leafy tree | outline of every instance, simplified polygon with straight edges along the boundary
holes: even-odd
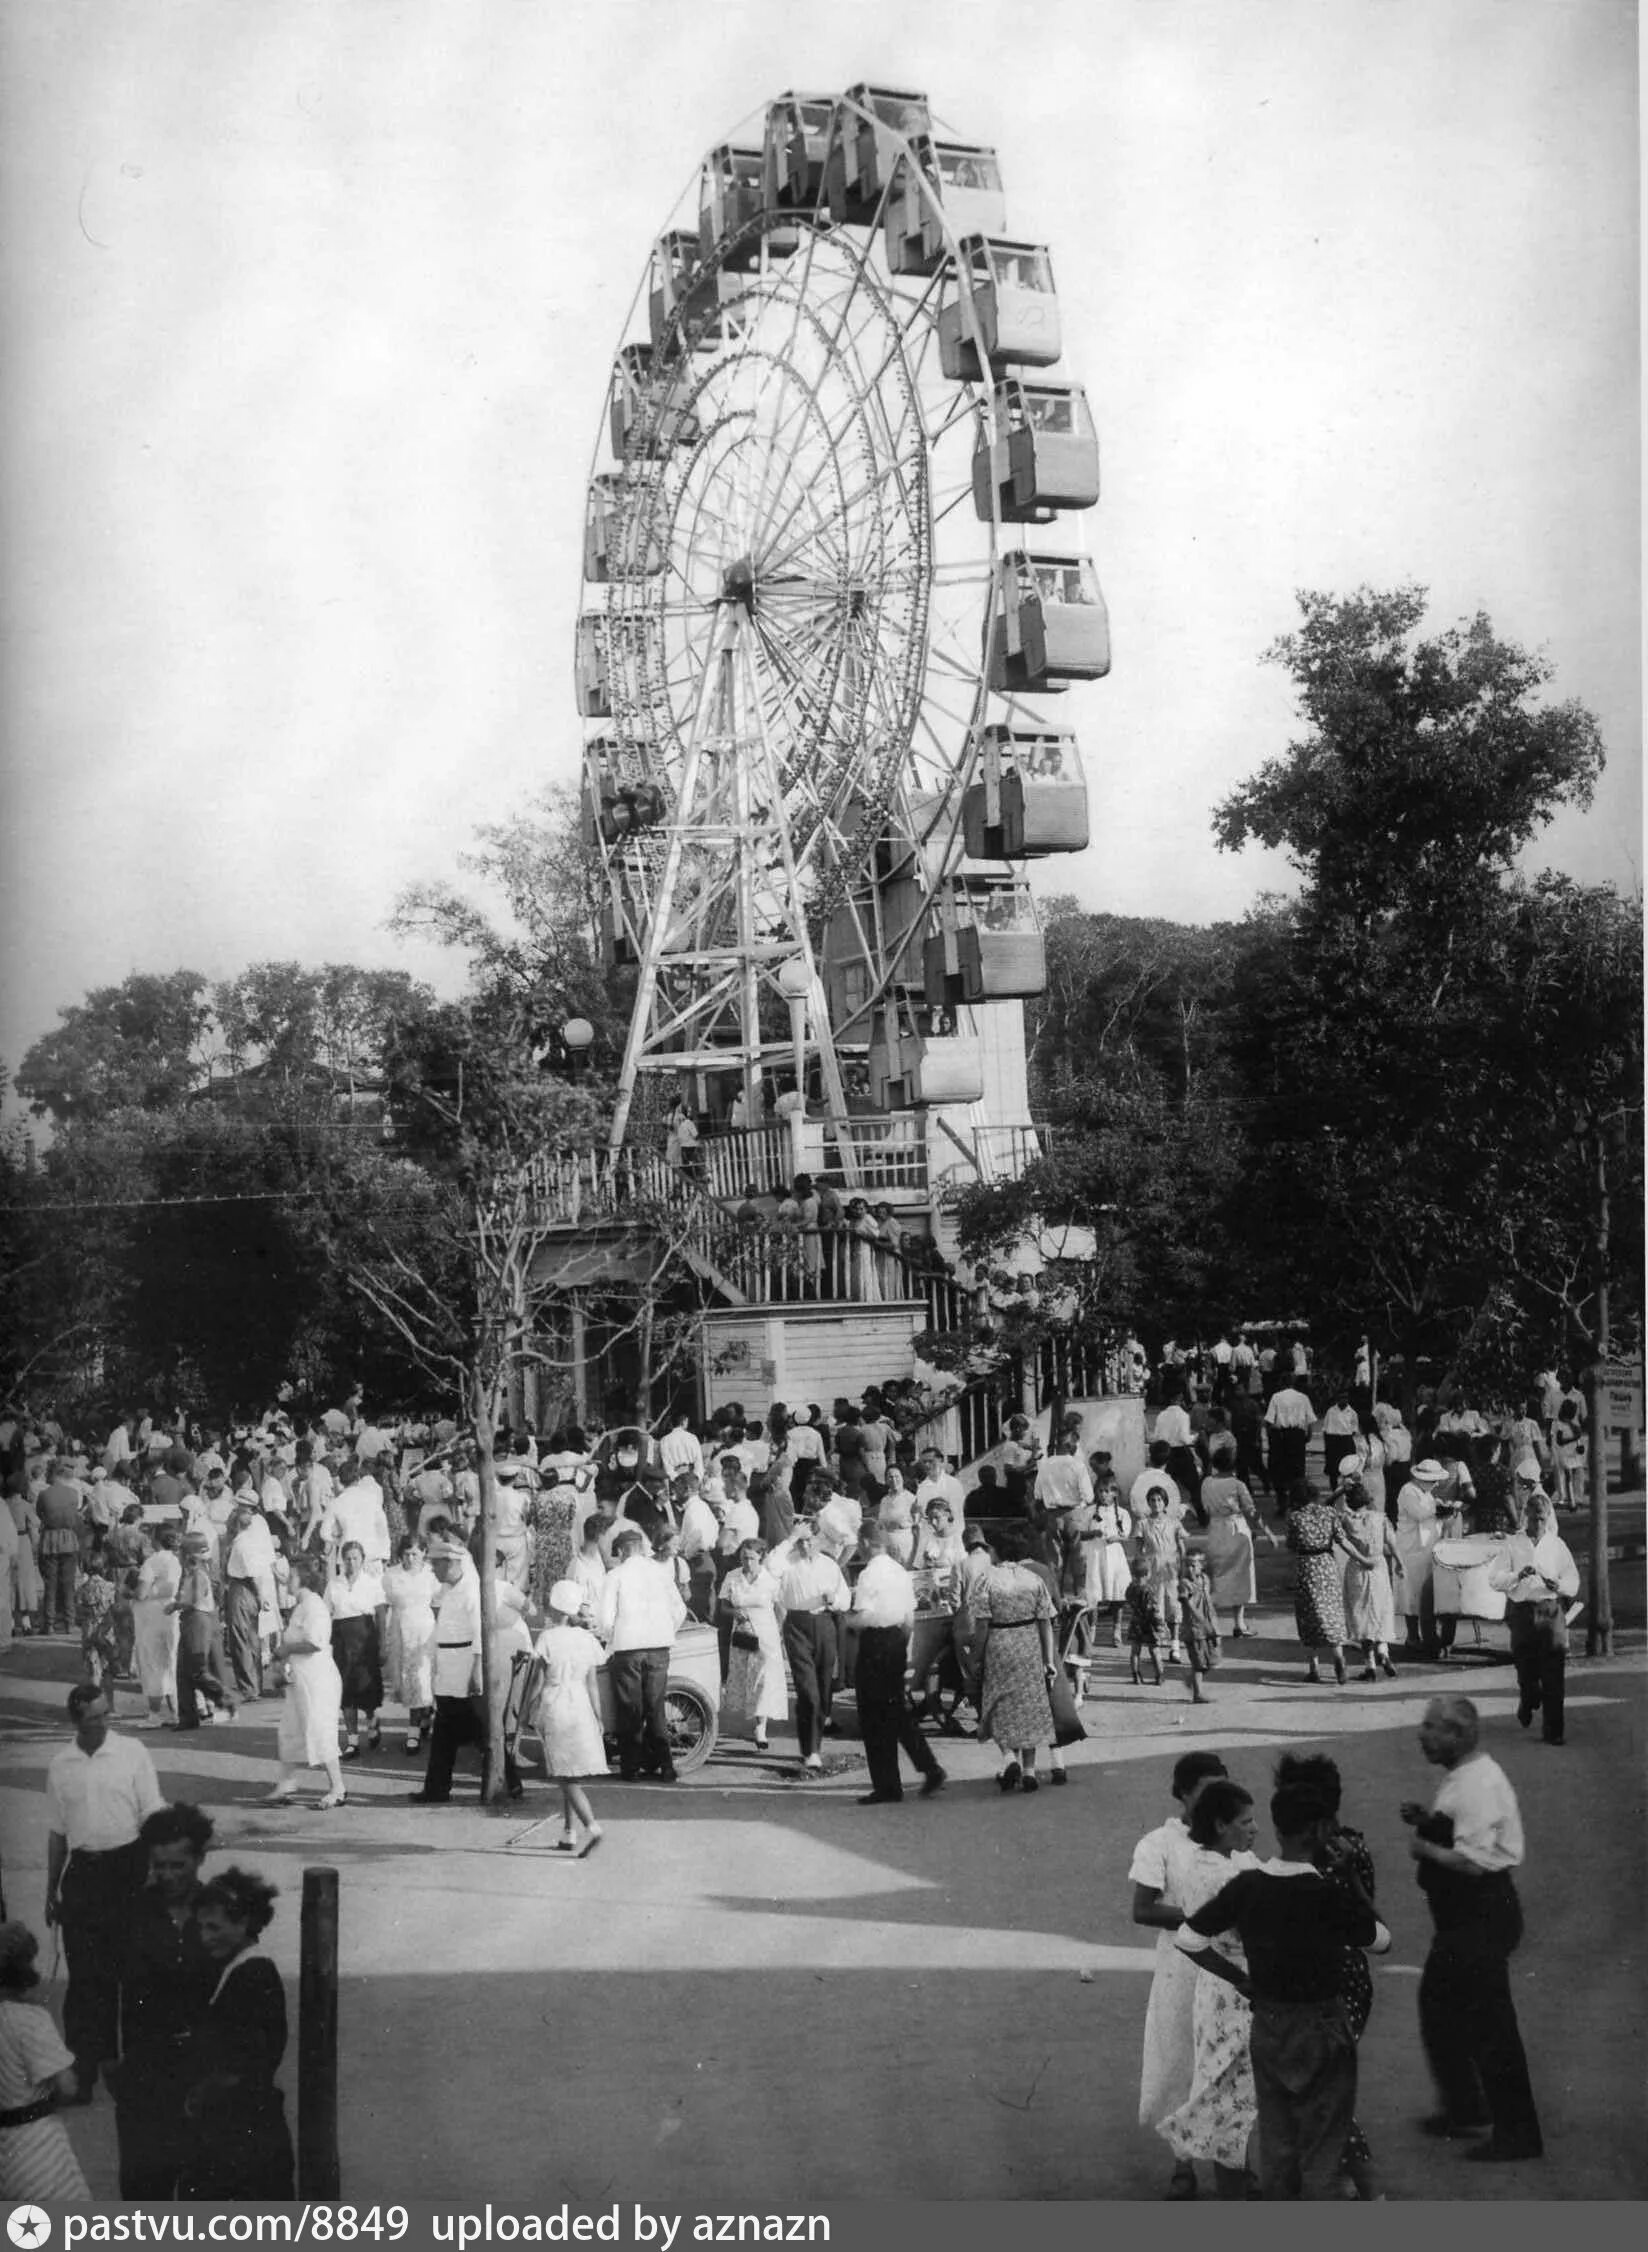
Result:
[[[371,971],[334,963],[313,971],[291,961],[256,964],[215,988],[213,998],[224,1050],[232,1069],[231,1094],[238,1108],[271,1116],[334,1115],[340,1105],[352,1111],[358,1099],[380,1088],[386,1047],[403,1025],[417,1022],[434,1004],[430,990],[401,971]]]
[[[432,936],[468,956],[475,994],[487,996],[495,1023],[507,1027],[512,1042],[544,1059],[558,1052],[563,1024],[581,1016],[596,1029],[596,1054],[616,1055],[622,1046],[633,992],[633,972],[609,972],[601,964],[597,940],[602,881],[597,857],[584,841],[574,797],[562,790],[545,792],[523,813],[506,822],[478,829],[478,850],[459,856],[461,865],[496,897],[496,904],[484,907],[449,883],[431,880],[412,887],[399,899],[389,927],[401,935]]]
[[[1395,898],[1444,934],[1459,927],[1561,805],[1588,806],[1605,759],[1597,723],[1581,704],[1541,702],[1554,671],[1546,660],[1498,639],[1484,614],[1427,640],[1415,638],[1426,609],[1426,589],[1411,586],[1384,593],[1363,589],[1349,597],[1300,592],[1301,628],[1275,642],[1265,657],[1291,674],[1307,730],[1215,809],[1213,827],[1220,848],[1237,851],[1249,840],[1284,849],[1305,878],[1307,911],[1369,929],[1391,913]]]
[[[100,1118],[125,1107],[151,1111],[168,1109],[206,1081],[211,1010],[205,999],[207,981],[195,971],[182,970],[165,975],[133,974],[119,986],[94,990],[82,1003],[60,1010],[61,1025],[34,1043],[24,1058],[14,1083],[37,1117],[49,1117],[58,1123]]]
[[[1268,652],[1293,675],[1307,731],[1214,812],[1215,837],[1229,850],[1252,838],[1287,849],[1306,881],[1297,902],[1267,904],[1245,930],[1232,991],[1229,1053],[1245,1096],[1249,1170],[1230,1216],[1257,1263],[1282,1276],[1311,1275],[1330,1341],[1371,1327],[1415,1365],[1422,1356],[1445,1366],[1503,1318],[1509,1276],[1496,1222],[1494,1188],[1514,1176],[1530,1139],[1526,1100],[1504,1068],[1508,1041],[1522,1045],[1513,1014],[1524,890],[1513,877],[1514,859],[1562,804],[1587,804],[1604,757],[1595,721],[1579,704],[1543,702],[1550,667],[1495,637],[1486,618],[1422,639],[1423,590],[1299,597],[1304,626]]]

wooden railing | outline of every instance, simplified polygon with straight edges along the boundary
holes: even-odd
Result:
[[[1007,1356],[999,1366],[971,1379],[912,1427],[917,1446],[935,1445],[945,1456],[965,1465],[974,1461],[1001,1443],[1009,1417],[1019,1411],[1023,1372],[1016,1356]]]
[[[1051,1334],[1040,1341],[1031,1371],[1033,1406],[1038,1412],[1057,1401],[1119,1396],[1133,1388],[1121,1349],[1122,1339],[1086,1336],[1073,1332]]]

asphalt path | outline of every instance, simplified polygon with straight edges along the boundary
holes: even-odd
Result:
[[[683,1784],[597,1787],[606,1843],[585,1862],[550,1853],[557,1799],[541,1782],[507,1815],[408,1806],[419,1767],[391,1748],[347,1769],[351,1803],[334,1813],[256,1804],[275,1776],[273,1702],[193,1738],[149,1735],[166,1792],[206,1802],[220,1829],[217,1855],[259,1869],[283,1888],[270,1951],[294,1980],[302,1868],[328,1862],[341,1871],[342,2181],[351,2199],[483,2197],[523,2211],[624,2199],[742,2209],[841,2198],[1159,2199],[1168,2155],[1136,2122],[1137,2065],[1154,1948],[1128,1916],[1132,1844],[1171,1811],[1167,1777],[1183,1749],[1211,1744],[1263,1801],[1279,1747],[1328,1747],[1346,1775],[1346,1817],[1367,1831],[1396,1945],[1375,1973],[1376,2005],[1362,2048],[1360,2109],[1392,2199],[1625,2198],[1648,2194],[1644,2012],[1644,1657],[1639,1647],[1571,1666],[1567,1747],[1547,1747],[1515,1725],[1513,1683],[1495,1630],[1446,1668],[1403,1664],[1395,1682],[1307,1688],[1284,1611],[1262,1601],[1257,1640],[1229,1646],[1208,1706],[1192,1709],[1182,1683],[1134,1689],[1120,1657],[1102,1658],[1067,1787],[1003,1797],[987,1747],[940,1742],[951,1783],[936,1799],[864,1809],[849,1698],[824,1783],[797,1783],[782,1735],[770,1759],[729,1743]],[[1530,1851],[1522,1887],[1529,1934],[1513,1976],[1548,2144],[1538,2166],[1481,2167],[1417,2131],[1429,2099],[1414,2009],[1428,1929],[1396,1807],[1431,1786],[1414,1738],[1426,1697],[1439,1686],[1467,1689],[1521,1798]],[[61,1702],[77,1656],[63,1640],[20,1644],[0,1659],[1,1821],[10,1911],[41,1929],[45,1762],[68,1735]],[[95,2193],[115,2193],[113,2116],[105,2097],[67,2117]],[[294,2114],[295,2054],[283,2077]]]

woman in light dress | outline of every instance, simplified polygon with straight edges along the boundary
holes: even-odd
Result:
[[[1401,1566],[1396,1536],[1384,1512],[1382,1481],[1348,1468],[1342,1480],[1338,1542],[1345,1555],[1344,1600],[1347,1639],[1360,1643],[1364,1658],[1362,1680],[1377,1680],[1380,1669],[1393,1679],[1397,1673],[1388,1648],[1395,1632],[1395,1607],[1391,1569]]]
[[[290,1802],[296,1795],[298,1770],[319,1767],[327,1778],[328,1790],[318,1803],[324,1808],[343,1804],[345,1796],[339,1761],[338,1731],[341,1716],[342,1680],[332,1653],[332,1617],[321,1590],[326,1583],[326,1566],[319,1556],[299,1558],[292,1568],[299,1593],[275,1653],[287,1664],[287,1689],[280,1715],[278,1735],[279,1780],[265,1798],[272,1803]]]
[[[1226,1978],[1198,1968],[1192,2003],[1192,2076],[1189,2096],[1157,2126],[1182,2165],[1211,2160],[1220,2197],[1241,2197],[1246,2195],[1249,2143],[1257,2123],[1257,2100],[1249,2053],[1252,2014],[1249,2002]],[[1200,1793],[1187,1825],[1197,1853],[1181,1877],[1182,1910],[1187,1918],[1213,1899],[1239,1870],[1260,1865],[1252,1849],[1255,1832],[1252,1796],[1229,1779],[1215,1778]],[[1247,1967],[1240,1938],[1233,1930],[1208,1939],[1181,1929],[1176,1944],[1193,1957],[1212,1952],[1242,1971]]]
[[[886,1487],[877,1510],[877,1521],[888,1538],[887,1552],[896,1561],[908,1568],[914,1551],[914,1497],[907,1488],[903,1474],[896,1464],[889,1464],[886,1474]]]
[[[723,1704],[728,1729],[751,1728],[757,1751],[769,1749],[768,1723],[788,1718],[788,1702],[781,1637],[776,1608],[777,1584],[764,1567],[766,1544],[757,1538],[741,1543],[735,1568],[723,1580],[719,1598],[731,1615],[733,1630]]]
[[[1156,1963],[1147,2007],[1139,2099],[1140,2127],[1154,2129],[1188,2100],[1192,2089],[1194,2053],[1193,2010],[1197,1968],[1175,1942],[1174,1935],[1184,1921],[1183,1885],[1199,1850],[1190,1835],[1188,1820],[1203,1789],[1226,1773],[1222,1758],[1209,1750],[1183,1754],[1174,1767],[1171,1786],[1178,1812],[1137,1843],[1130,1868],[1133,1923],[1156,1931]],[[1194,2163],[1182,2158],[1175,2166],[1167,2194],[1173,2200],[1196,2196]]]
[[[588,1629],[575,1623],[583,1608],[584,1590],[578,1583],[564,1579],[550,1589],[547,1624],[536,1640],[526,1700],[541,1740],[546,1773],[560,1784],[564,1830],[555,1850],[587,1857],[604,1836],[583,1786],[584,1779],[607,1774],[597,1676],[605,1655],[602,1645]],[[581,1846],[575,1838],[574,1818],[585,1827]]]
[[[414,1756],[421,1747],[423,1729],[432,1722],[434,1702],[433,1679],[436,1632],[434,1603],[440,1586],[416,1535],[407,1534],[398,1543],[394,1563],[385,1571],[382,1582],[388,1605],[386,1632],[386,1689],[389,1700],[406,1706],[409,1721],[403,1749]]]
[[[39,1525],[37,1511],[23,1477],[8,1478],[5,1507],[19,1537],[13,1571],[13,1590],[17,1632],[22,1636],[31,1635],[43,1595],[43,1585],[38,1566]]]
[[[1395,1539],[1401,1574],[1401,1593],[1407,1649],[1419,1654],[1434,1641],[1435,1623],[1431,1600],[1432,1552],[1440,1535],[1436,1491],[1444,1476],[1441,1464],[1429,1458],[1415,1465],[1398,1495]]]
[[[1274,1549],[1278,1545],[1269,1528],[1263,1525],[1248,1487],[1235,1473],[1237,1447],[1234,1438],[1224,1437],[1210,1449],[1212,1473],[1202,1484],[1201,1499],[1208,1523],[1205,1554],[1214,1605],[1228,1605],[1233,1611],[1233,1637],[1247,1636],[1246,1606],[1256,1600],[1254,1529],[1258,1528]]]
[[[0,1925],[0,2111],[15,2123],[0,2127],[0,2196],[9,2202],[86,2201],[91,2195],[61,2120],[54,2115],[58,2101],[79,2101],[75,2061],[46,2009],[24,1998],[38,1983],[36,1936],[18,1921]]]
[[[13,1634],[13,1621],[18,1581],[18,1556],[23,1543],[22,1537],[8,1508],[0,1510],[0,1650],[9,1649]]]
[[[156,1548],[140,1567],[133,1604],[134,1662],[152,1719],[172,1708],[180,1625],[179,1615],[170,1608],[177,1597],[181,1581],[181,1567],[178,1556],[179,1534],[173,1525],[160,1525],[154,1532]]]

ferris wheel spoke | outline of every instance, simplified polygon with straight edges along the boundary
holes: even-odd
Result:
[[[846,494],[841,505],[845,513],[854,518],[889,485],[904,487],[909,472],[920,468],[924,456],[917,452],[884,463]],[[759,560],[764,575],[783,569],[801,552],[800,547],[776,547],[770,544],[762,550]],[[808,495],[802,494],[797,499],[789,515],[775,527],[771,539],[775,541],[783,538],[795,516],[807,502]]]

